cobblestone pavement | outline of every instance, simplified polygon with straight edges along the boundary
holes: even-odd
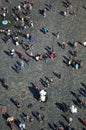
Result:
[[[73,121],[70,128],[75,128],[75,130],[84,130],[86,129],[83,125],[81,120],[84,120],[86,117],[86,112],[85,108],[79,108],[75,102],[75,98],[73,94],[77,92],[77,89],[81,88],[81,90],[86,90],[86,49],[79,43],[76,49],[77,53],[77,59],[81,59],[83,62],[83,67],[77,71],[75,68],[71,67],[68,68],[67,64],[64,62],[71,54],[72,48],[70,43],[72,43],[75,41],[81,43],[86,41],[86,0],[73,0],[72,2],[73,6],[73,10],[75,10],[75,15],[63,16],[62,12],[66,10],[63,0],[35,0],[33,7],[32,13],[30,15],[31,19],[34,24],[34,28],[29,28],[25,31],[23,31],[23,34],[29,33],[35,37],[35,39],[32,44],[33,44],[33,50],[32,48],[33,55],[46,53],[46,47],[53,47],[56,53],[56,58],[52,59],[47,59],[46,63],[42,61],[36,62],[32,57],[28,66],[25,62],[25,66],[18,74],[13,68],[17,61],[21,61],[17,55],[13,58],[10,58],[5,52],[13,48],[17,51],[22,50],[25,52],[21,45],[15,46],[11,40],[9,41],[8,45],[4,43],[3,39],[3,34],[0,34],[0,77],[4,77],[9,87],[7,91],[0,82],[0,109],[2,106],[6,106],[8,110],[8,114],[14,116],[15,120],[19,119],[20,123],[24,121],[21,117],[22,112],[29,115],[32,114],[34,120],[32,124],[28,121],[25,122],[26,126],[26,130],[41,130],[42,128],[45,130],[53,130],[53,122],[59,126],[63,123],[68,124],[65,117],[70,115],[64,115],[63,111],[58,108],[58,104],[65,103],[70,106],[73,104],[77,107],[78,111],[77,114],[71,115],[73,117]],[[42,89],[43,87],[39,79],[45,80],[45,77],[53,77],[55,82],[50,84],[50,86],[46,89],[48,97],[48,101],[44,103],[40,103],[35,97],[33,88],[33,84],[39,83]],[[7,19],[11,19],[11,24],[3,27],[0,20],[0,28],[11,28],[13,33],[15,30],[14,25],[14,20],[11,15],[12,11],[11,9],[16,6],[22,2],[22,0],[14,0],[9,4],[4,1],[0,0],[0,7],[6,6],[6,4],[9,8]],[[2,113],[0,113],[0,130],[10,130],[9,126],[7,126],[6,119],[3,118]],[[50,3],[52,4],[52,11],[47,10],[47,15],[45,19],[41,13],[40,15],[40,10],[41,10]],[[40,123],[36,118],[33,113],[37,111],[37,112],[45,115],[44,121]],[[11,99],[18,100],[21,104],[21,108],[17,109]],[[42,34],[44,33],[40,30],[44,27],[48,27],[50,31],[46,34]],[[68,43],[65,49],[62,49],[60,45],[63,41]],[[61,79],[58,79],[53,73],[61,73]],[[60,37],[58,41],[54,34],[59,31]],[[25,43],[29,43],[25,37],[18,37],[24,40]],[[34,105],[30,108],[27,108],[29,103],[31,103]],[[24,56],[27,60],[28,57],[24,52]],[[16,124],[16,130],[20,129]]]

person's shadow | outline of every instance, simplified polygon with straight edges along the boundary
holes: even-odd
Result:
[[[30,87],[28,87],[31,92],[32,93],[34,98],[37,100],[39,100],[39,96],[40,97],[38,89],[36,89],[34,84],[32,82]]]
[[[59,42],[57,42],[57,45],[62,48],[62,44]]]
[[[12,98],[10,98],[10,100],[16,107],[16,101]]]
[[[56,102],[55,104],[57,108],[63,111],[64,111],[64,107],[62,103],[60,103]]]
[[[48,126],[53,130],[54,130],[54,126],[50,123],[48,123]]]
[[[36,111],[32,111],[32,115],[38,120],[36,121],[39,121],[38,114],[38,112]]]
[[[59,14],[63,16],[64,16],[64,11],[60,11]]]
[[[18,120],[20,119],[14,119],[14,122],[17,126],[18,128],[20,123],[22,123]]]
[[[43,10],[41,9],[39,9],[39,14],[43,15]]]
[[[83,120],[79,117],[78,119],[81,124],[83,124]]]

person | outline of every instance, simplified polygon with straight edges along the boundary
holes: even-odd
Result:
[[[46,79],[45,82],[45,87],[49,87],[50,86],[49,79]]]
[[[8,7],[3,7],[3,11],[7,13],[8,13]]]
[[[72,56],[77,57],[77,53],[74,49],[73,54],[74,55]]]
[[[50,57],[52,59],[56,57],[56,52],[51,52]]]
[[[38,117],[40,123],[43,121],[42,118],[41,114],[39,112]]]
[[[43,55],[42,54],[38,54],[38,56],[37,54],[35,58],[36,60],[37,61],[42,60],[43,59]]]
[[[67,6],[66,11],[64,11],[64,16],[68,16],[70,12],[69,7],[68,8]]]
[[[57,41],[59,38],[59,32],[57,32],[56,35]]]
[[[34,120],[33,119],[32,115],[29,116],[29,120],[32,124]]]
[[[73,113],[77,113],[77,109],[73,104],[70,108],[70,112]]]
[[[43,16],[46,17],[46,8],[44,8],[43,11]]]
[[[10,126],[11,130],[16,130],[14,122],[10,122]]]
[[[17,7],[20,13],[22,11],[21,6],[22,5],[18,5]]]
[[[68,43],[64,42],[62,44],[62,48],[65,49],[65,48],[67,44]]]
[[[25,121],[29,121],[29,117],[28,114],[27,114],[23,115],[24,122]]]
[[[24,1],[23,8],[24,6],[24,10],[27,10],[27,1]]]
[[[48,31],[48,27],[44,27],[43,30],[44,33],[46,34]]]
[[[74,42],[73,45],[74,48],[78,46],[78,42]]]
[[[53,77],[50,77],[49,79],[50,83],[53,83],[54,81]]]
[[[5,20],[6,14],[4,11],[2,14],[3,19]]]
[[[29,13],[33,12],[32,11],[32,7],[33,7],[31,3],[30,2],[27,9],[29,10]]]
[[[58,130],[64,130],[64,127],[63,126],[59,126]]]
[[[18,52],[19,58],[23,59],[23,51],[21,50]]]
[[[84,126],[86,126],[86,120],[84,120],[83,123]]]
[[[33,28],[34,26],[33,25],[33,21],[29,21],[29,26]]]
[[[43,57],[43,61],[46,62],[48,57],[47,54],[44,54]]]
[[[43,89],[42,90],[41,89],[39,93],[40,95],[39,102],[45,102],[46,100],[46,98],[47,94],[46,96],[47,92]]]
[[[36,89],[38,89],[39,91],[40,87],[40,86],[37,82],[35,85]]]
[[[33,45],[30,43],[28,44],[26,44],[25,47],[25,51],[26,53],[31,49]]]
[[[28,57],[27,62],[28,66],[30,62],[30,58]]]
[[[69,121],[68,126],[70,126],[73,120],[70,116],[68,121],[68,123]]]
[[[25,130],[25,126],[26,127],[24,123],[21,123],[19,124],[20,130]]]
[[[69,58],[68,63],[68,68],[72,63],[73,60],[70,56]]]
[[[79,65],[76,61],[75,66],[76,70],[80,69],[79,68]]]
[[[15,53],[15,50],[13,49],[11,50],[10,51],[10,56],[13,57],[14,57]]]
[[[83,42],[82,44],[85,48],[86,46],[86,42]]]
[[[26,34],[27,40],[29,40],[30,34],[28,33]]]
[[[23,59],[20,63],[21,68],[24,68],[24,62]]]

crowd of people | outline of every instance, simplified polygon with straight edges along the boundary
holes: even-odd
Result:
[[[46,48],[46,53],[43,53],[34,55],[33,53],[34,47],[33,43],[35,39],[35,36],[27,31],[27,33],[23,32],[29,28],[33,29],[34,27],[34,22],[31,18],[31,14],[33,10],[34,6],[34,0],[26,0],[22,1],[22,5],[20,2],[17,6],[13,7],[12,8],[12,12],[11,16],[13,20],[14,21],[8,20],[7,19],[8,15],[10,12],[10,7],[6,6],[1,7],[1,10],[0,17],[2,20],[2,28],[0,28],[0,35],[4,36],[3,37],[3,41],[6,43],[7,47],[11,39],[16,48],[10,48],[6,50],[6,54],[13,59],[17,57],[19,58],[19,60],[13,67],[16,72],[19,73],[25,68],[25,64],[29,65],[32,58],[33,59],[38,63],[40,60],[45,63],[57,57],[57,52],[55,51],[53,46],[49,47]],[[86,90],[81,90],[77,91],[80,93],[76,94],[75,95],[76,100],[77,104],[77,107],[75,106],[76,105],[67,106],[66,104],[62,104],[60,109],[62,110],[66,120],[67,120],[67,124],[59,124],[59,126],[58,127],[56,123],[53,123],[52,128],[54,130],[75,130],[71,125],[74,119],[73,118],[73,114],[77,114],[78,112],[78,107],[81,108],[86,108],[86,103],[85,99],[86,95]],[[12,130],[16,130],[16,125],[21,130],[28,130],[27,126],[26,128],[26,123],[27,121],[33,124],[34,121],[33,114],[39,122],[44,122],[45,120],[45,115],[38,112],[34,112],[30,115],[23,113],[21,116],[23,120],[22,122],[12,116],[8,115],[9,111],[6,110],[8,109],[2,106],[2,114],[5,118],[7,122],[7,124]],[[49,99],[47,91],[50,87],[50,85],[54,83],[54,78],[52,77],[47,77],[43,80],[41,80],[41,82],[43,86],[43,88],[42,89],[38,82],[34,86],[38,98],[37,99],[39,103],[45,103]],[[77,53],[76,48],[78,48],[80,42],[74,41],[71,46],[72,46],[71,57],[67,57],[65,62],[66,62],[68,67],[74,68],[77,72],[77,70],[82,68],[84,64],[82,60],[77,58]],[[62,12],[65,17],[71,15],[76,15],[76,13],[72,6],[73,6],[71,0],[65,0],[64,2],[66,9],[67,10]],[[44,7],[40,12],[45,19],[46,19],[47,15],[47,11],[52,11],[52,8],[54,8],[52,4],[48,4],[46,9],[46,7]],[[3,87],[7,89],[5,90],[10,90],[10,88],[6,81],[5,77],[0,77],[0,82]],[[12,101],[19,110],[22,106],[20,102],[16,100],[16,102],[13,98]],[[43,27],[41,31],[45,36],[49,32],[49,28],[45,26],[46,27]],[[61,49],[65,50],[68,45],[68,43],[64,41],[61,45]],[[60,37],[60,32],[58,32],[54,35],[58,42]],[[54,73],[55,77],[56,77],[60,80],[62,76],[60,73]],[[5,0],[5,5],[11,4],[13,2],[10,0]],[[82,121],[84,127],[85,126],[86,126],[86,120]],[[86,42],[81,43],[81,45],[85,47],[86,46]],[[17,47],[21,45],[22,50],[18,50]],[[31,102],[27,107],[29,108],[33,106]],[[23,38],[25,38],[27,42],[28,43],[24,43]],[[24,55],[25,53],[28,57],[28,58]],[[83,96],[84,100],[81,100]],[[41,128],[41,130],[44,130],[44,128]],[[85,88],[86,89],[86,84],[85,86],[84,84]],[[7,24],[7,28],[5,28],[6,26]],[[39,109],[43,109],[45,108],[41,108]],[[57,107],[59,107],[58,104]]]

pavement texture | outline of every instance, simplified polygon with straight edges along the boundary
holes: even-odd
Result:
[[[77,93],[77,88],[86,93],[86,48],[83,47],[81,43],[86,42],[86,0],[72,0],[72,6],[73,4],[72,10],[75,10],[75,15],[63,16],[62,12],[66,10],[64,3],[66,1],[60,0],[34,0],[34,3],[32,13],[28,14],[33,22],[34,26],[32,29],[28,27],[26,31],[23,31],[24,36],[27,33],[34,35],[35,39],[32,43],[33,47],[31,51],[35,57],[36,54],[43,54],[47,52],[47,48],[51,48],[53,46],[54,50],[56,53],[56,57],[53,59],[48,58],[46,62],[42,61],[35,61],[31,56],[29,66],[25,61],[24,67],[18,74],[15,70],[15,64],[21,60],[16,53],[16,57],[12,58],[7,55],[8,50],[13,48],[17,51],[22,50],[24,54],[24,58],[28,60],[28,56],[25,52],[21,45],[17,46],[16,47],[11,38],[8,45],[2,40],[4,35],[4,34],[0,33],[0,78],[5,78],[6,82],[9,86],[9,89],[7,91],[0,82],[0,110],[4,106],[6,106],[10,116],[14,116],[16,122],[17,118],[18,120],[23,123],[22,113],[28,114],[29,116],[32,115],[33,119],[33,123],[29,122],[30,121],[25,121],[26,126],[26,130],[41,130],[42,128],[45,130],[54,130],[55,125],[60,126],[68,123],[67,119],[70,115],[73,119],[73,121],[70,128],[76,130],[86,130],[86,127],[81,122],[86,119],[86,108],[79,108],[76,102],[75,94]],[[9,8],[8,15],[7,13],[6,19],[10,20],[11,24],[6,26],[2,25],[1,20],[2,22],[2,18],[0,15],[0,29],[10,28],[12,33],[18,29],[14,27],[15,21],[12,16],[12,9],[19,4],[22,5],[23,0],[11,0],[12,2],[10,4],[4,1],[0,0],[0,9],[4,6],[8,6]],[[44,88],[42,82],[40,81],[45,80],[45,77],[53,77],[54,82],[49,84],[51,85],[46,89],[48,97],[47,101],[44,103],[40,103],[37,99],[37,94],[34,88],[34,84],[39,83],[41,89]],[[83,63],[83,67],[77,71],[74,67],[68,67],[66,63],[68,57],[72,56],[71,52],[73,49],[70,44],[76,41],[79,43],[76,48],[77,54],[77,59],[81,59]],[[70,114],[72,113],[65,114],[61,109],[62,104],[66,104],[70,107],[73,103],[77,108],[77,114]],[[0,111],[0,130],[10,130],[10,128],[7,124],[6,120]],[[44,121],[40,122],[35,115],[36,111],[37,112],[44,116]],[[18,100],[21,104],[21,108],[18,109],[12,101],[12,98],[14,101]],[[43,16],[40,12],[45,6],[47,9],[46,14],[47,14],[45,18]],[[48,27],[49,32],[45,34],[40,30],[44,27]],[[26,44],[28,43],[27,39],[23,36],[19,36],[19,40],[23,39],[24,43]],[[68,44],[64,50],[61,46],[62,42],[66,42]],[[61,79],[57,78],[54,73],[61,74]],[[47,10],[50,3],[52,6],[52,11]],[[60,36],[58,40],[55,35],[58,31]],[[29,103],[33,103],[32,107],[28,108]],[[16,130],[19,129],[15,122]],[[86,101],[85,97],[81,96],[85,99]]]

